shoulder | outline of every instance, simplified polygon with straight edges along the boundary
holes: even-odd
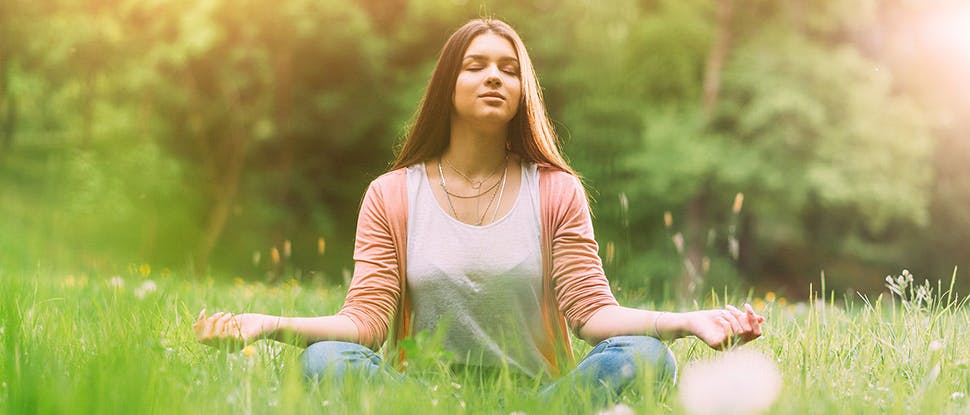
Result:
[[[555,198],[569,197],[577,193],[584,195],[585,193],[581,180],[576,176],[570,173],[554,167],[538,164],[538,170],[540,187],[540,191]]]
[[[407,177],[407,168],[400,168],[382,174],[371,181],[367,189],[367,194],[384,199],[390,198],[395,195],[406,193]]]
[[[401,168],[384,173],[373,180],[370,185],[372,187],[379,187],[377,188],[402,186],[406,183],[407,168]]]

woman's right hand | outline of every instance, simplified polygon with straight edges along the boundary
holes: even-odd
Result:
[[[240,349],[246,345],[265,336],[272,329],[275,324],[271,322],[273,318],[266,315],[250,313],[235,315],[228,313],[219,312],[207,317],[204,308],[193,326],[198,341],[209,346],[234,350]]]

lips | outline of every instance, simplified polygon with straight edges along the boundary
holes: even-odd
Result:
[[[479,98],[496,98],[500,99],[505,100],[505,96],[500,93],[494,91],[490,91],[479,95]]]

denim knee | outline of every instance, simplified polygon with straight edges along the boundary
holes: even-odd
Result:
[[[366,347],[354,343],[335,341],[321,341],[309,345],[300,357],[306,379],[311,380],[318,380],[326,376],[338,379],[342,378],[348,371],[355,371],[365,375],[370,375],[378,369],[381,363],[380,357]]]
[[[627,364],[637,368],[648,366],[658,381],[676,381],[677,365],[672,351],[665,343],[651,336],[617,336],[605,340],[606,347],[612,349],[617,348],[621,350],[624,358],[628,360]]]

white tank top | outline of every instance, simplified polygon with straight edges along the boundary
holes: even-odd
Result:
[[[540,306],[542,292],[541,237],[538,173],[536,164],[522,164],[522,183],[511,211],[496,221],[483,226],[470,225],[459,221],[447,214],[435,199],[423,164],[412,165],[407,172],[409,205],[407,231],[407,284],[413,307],[413,332],[417,333],[426,330],[440,336],[444,350],[453,356],[456,363],[481,366],[508,367],[531,376],[548,372],[547,364],[540,353],[536,340],[544,337],[541,325]]]

